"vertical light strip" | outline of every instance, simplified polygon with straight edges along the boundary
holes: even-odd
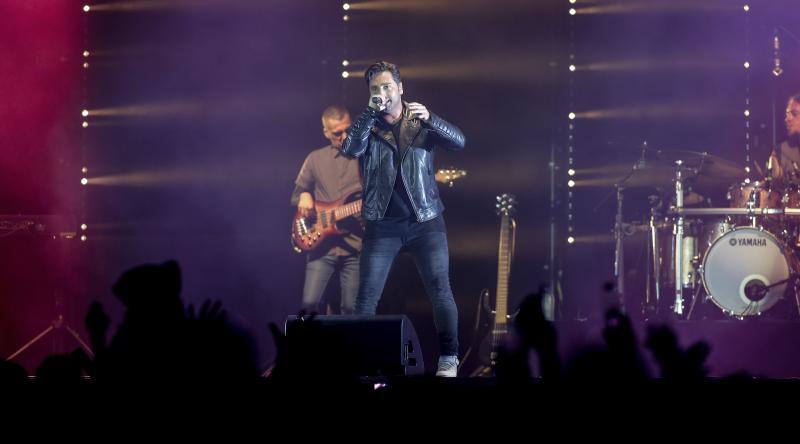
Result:
[[[567,185],[567,209],[566,216],[567,236],[566,240],[568,244],[574,243],[573,194],[573,190],[574,182],[573,178],[575,165],[574,159],[575,129],[575,105],[574,101],[575,91],[574,85],[576,72],[574,68],[576,62],[575,57],[575,16],[573,7],[568,9],[569,17],[569,56],[567,73],[568,77],[568,115],[564,117],[568,118],[567,145],[567,177],[565,178]]]
[[[87,128],[89,124],[89,98],[88,91],[89,71],[91,52],[89,45],[89,13],[90,9],[89,5],[84,5],[82,17],[83,23],[83,51],[79,58],[82,86],[82,100],[80,114],[83,128],[80,132],[80,152],[81,164],[80,175],[81,193],[79,218],[80,222],[78,235],[81,242],[87,241],[87,215],[88,169],[88,132]]]
[[[349,10],[350,8],[348,3],[344,3],[342,7],[344,11],[344,15],[342,17],[343,35],[342,56],[342,76],[343,80],[348,78],[350,74],[349,68],[350,62],[349,63],[348,46],[349,42],[348,35],[348,26],[350,19]],[[346,89],[346,82],[342,82],[342,102],[343,104],[347,94]]]
[[[750,176],[753,164],[753,160],[751,154],[751,82],[750,59],[751,55],[750,32],[750,8],[747,4],[743,6],[745,18],[745,60],[744,64],[745,76],[745,105],[744,109],[745,139],[745,182],[748,183],[752,180]]]

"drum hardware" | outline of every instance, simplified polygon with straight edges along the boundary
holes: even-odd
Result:
[[[696,304],[700,297],[703,289],[703,285],[698,285],[695,289],[692,300],[689,310],[687,314],[687,320],[691,320],[693,314],[696,306]],[[701,263],[698,267],[698,275],[702,277],[703,271]],[[707,295],[706,298],[707,300]]]
[[[791,260],[784,252],[785,242],[778,239],[759,222],[762,217],[773,225],[782,217],[800,214],[800,208],[785,208],[782,204],[789,198],[770,189],[769,183],[757,182],[741,184],[738,189],[729,187],[729,202],[733,208],[684,208],[684,180],[686,176],[682,161],[677,159],[675,174],[675,204],[670,210],[674,219],[674,234],[673,255],[675,300],[672,308],[673,314],[680,317],[684,315],[686,291],[693,289],[693,296],[686,318],[690,320],[704,289],[706,297],[726,313],[739,317],[759,315],[770,308],[781,298],[788,285],[796,285],[796,279],[790,279],[789,275],[794,273]],[[687,217],[699,217],[703,219],[710,216],[723,216],[727,218],[712,228],[703,230],[708,239],[704,247],[687,235]],[[733,228],[736,216],[746,218],[749,226]],[[800,314],[800,296],[795,292],[798,314]],[[654,271],[660,259],[654,255],[652,259]],[[702,285],[693,285],[698,275],[702,281]],[[746,251],[755,244],[759,250]],[[650,243],[657,238],[653,230]],[[743,234],[751,236],[740,239]],[[800,235],[795,238],[800,244]]]
[[[614,275],[616,283],[616,291],[620,310],[624,313],[625,309],[624,248],[624,236],[626,233],[623,215],[623,208],[624,194],[628,181],[635,177],[639,177],[641,172],[645,171],[648,166],[646,162],[647,143],[645,141],[642,148],[641,158],[636,160],[631,167],[627,167],[627,174],[613,184],[614,190],[601,199],[593,210],[595,212],[616,193],[616,208],[613,234],[615,242],[614,265]]]
[[[684,301],[683,296],[683,247],[684,225],[684,214],[679,214],[676,220],[675,227],[675,245],[674,249],[675,253],[674,257],[675,263],[675,299],[673,307],[674,313],[679,316],[683,316],[683,305]],[[676,209],[683,209],[683,178],[684,180],[683,160],[675,160],[676,167],[675,174]]]
[[[598,206],[616,195],[614,272],[621,307],[625,293],[623,239],[639,231],[647,231],[646,242],[647,271],[642,311],[647,317],[665,309],[681,319],[691,319],[697,316],[698,301],[710,301],[725,314],[739,318],[761,315],[785,297],[784,293],[800,286],[800,278],[794,278],[800,260],[793,255],[800,250],[800,190],[782,191],[774,189],[770,181],[736,182],[745,169],[706,153],[677,151],[657,151],[657,160],[638,160],[622,179],[613,181],[615,187]],[[651,186],[657,190],[656,195],[647,196],[651,207],[645,223],[631,224],[623,222],[623,206],[626,189]],[[727,189],[729,207],[686,208],[693,205],[711,205],[710,195]],[[700,189],[697,184],[704,184],[709,193],[693,201],[687,198],[687,192]],[[665,159],[669,159],[672,179],[669,192],[665,182]],[[800,315],[800,294],[795,290],[798,315]]]
[[[658,224],[656,223],[657,213],[656,208],[651,207],[648,229],[647,256],[652,265],[647,267],[645,298],[643,306],[643,313],[646,315],[658,315],[658,311],[661,301],[661,285],[660,248],[658,240]],[[651,294],[651,281],[655,283]],[[652,268],[652,277],[651,273]]]
[[[790,273],[788,278],[769,285],[766,285],[763,281],[756,279],[749,281],[745,286],[745,292],[750,299],[759,301],[765,298],[769,290],[775,287],[780,286],[785,284],[790,285],[794,288],[796,307],[800,316],[800,296],[797,291],[797,285],[800,278],[800,274],[794,271]]]
[[[619,184],[616,187],[617,205],[617,209],[615,217],[614,233],[615,245],[614,268],[614,275],[617,283],[616,288],[618,299],[619,297],[620,309],[624,312],[624,295],[625,291],[624,280],[624,259],[623,236],[623,207],[624,187]]]

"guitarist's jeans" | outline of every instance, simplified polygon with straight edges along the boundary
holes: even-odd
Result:
[[[319,312],[325,315],[325,311],[320,311],[319,304],[326,288],[334,272],[338,271],[341,288],[341,301],[340,310],[341,314],[352,314],[358,289],[359,269],[359,255],[343,256],[327,255],[307,262],[303,295],[303,309],[307,311]]]
[[[359,288],[355,309],[356,315],[374,315],[393,261],[402,248],[412,255],[432,304],[434,321],[440,344],[440,352],[442,356],[458,356],[458,337],[457,330],[458,318],[457,309],[450,286],[449,273],[449,255],[446,232],[429,232],[418,236],[374,237],[365,236],[361,254]]]

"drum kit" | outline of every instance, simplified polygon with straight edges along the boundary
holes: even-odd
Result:
[[[783,299],[792,299],[800,316],[800,302],[796,285],[800,268],[800,189],[794,186],[780,188],[770,179],[754,181],[744,177],[750,172],[732,162],[705,152],[678,150],[650,150],[645,146],[641,159],[635,163],[624,178],[615,184],[617,199],[617,213],[614,232],[616,242],[614,267],[619,297],[622,303],[625,298],[623,237],[637,231],[647,233],[647,284],[642,305],[645,315],[663,315],[666,310],[679,319],[691,319],[698,302],[712,302],[724,316],[739,318],[762,315]],[[624,189],[635,187],[653,187],[662,191],[659,195],[651,196],[648,223],[628,224],[623,222],[622,209]],[[714,194],[725,195],[722,205],[713,206],[714,200],[706,197]],[[655,159],[645,160],[645,150],[655,151]]]

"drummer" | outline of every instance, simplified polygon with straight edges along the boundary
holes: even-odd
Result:
[[[790,97],[787,104],[784,121],[787,132],[787,139],[777,146],[771,153],[767,162],[767,168],[769,176],[781,184],[796,183],[800,183],[800,92]]]

